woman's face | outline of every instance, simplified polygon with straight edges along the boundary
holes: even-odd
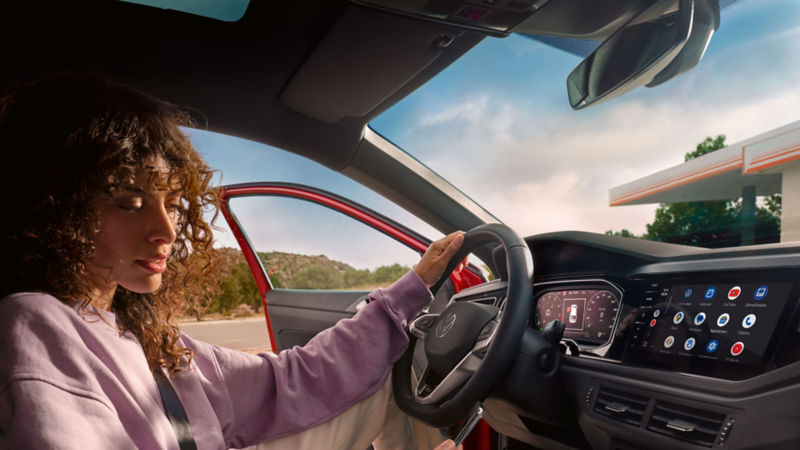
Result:
[[[87,263],[87,270],[98,279],[94,283],[98,294],[109,293],[112,297],[117,284],[135,293],[151,293],[161,285],[162,274],[166,269],[166,262],[176,238],[176,229],[181,201],[181,194],[176,186],[169,186],[169,170],[161,159],[153,161],[139,172],[133,183],[112,192],[112,198],[105,197],[98,200],[101,225],[99,231],[95,236],[95,256]]]

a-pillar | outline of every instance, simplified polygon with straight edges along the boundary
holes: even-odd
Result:
[[[782,172],[782,196],[781,219],[781,242],[800,241],[800,164],[796,164],[786,167]]]

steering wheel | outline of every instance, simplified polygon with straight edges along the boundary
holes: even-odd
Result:
[[[463,419],[477,402],[483,401],[504,378],[515,362],[518,350],[532,307],[533,281],[533,264],[530,251],[525,241],[510,228],[501,224],[485,224],[466,232],[463,244],[431,291],[436,293],[460,261],[477,248],[488,243],[497,242],[505,247],[508,276],[506,298],[504,309],[472,302],[456,302],[451,304],[440,314],[425,314],[414,319],[409,326],[410,342],[407,350],[394,367],[392,378],[395,401],[401,411],[434,427],[447,427]],[[412,386],[412,363],[417,340],[423,340],[428,365],[416,386]]]

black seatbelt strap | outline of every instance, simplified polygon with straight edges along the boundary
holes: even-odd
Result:
[[[186,412],[174,388],[169,380],[160,369],[155,371],[154,376],[164,404],[169,421],[173,428],[178,440],[180,450],[197,450],[197,448]]]

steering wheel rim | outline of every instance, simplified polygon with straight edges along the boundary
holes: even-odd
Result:
[[[468,323],[457,323],[453,307],[464,303],[450,304],[432,323],[426,320],[425,327],[415,327],[425,316],[418,317],[409,326],[415,332],[411,335],[408,349],[395,364],[392,374],[393,389],[396,403],[401,410],[410,416],[436,427],[444,427],[452,425],[465,417],[476,403],[484,400],[501,381],[512,367],[532,308],[533,280],[533,264],[530,251],[525,241],[510,228],[502,224],[485,224],[466,232],[463,245],[451,260],[440,279],[430,290],[435,293],[447,279],[459,262],[475,249],[488,243],[497,242],[504,246],[506,253],[508,276],[505,306],[489,338],[476,336],[475,345],[471,346],[462,363],[471,355],[483,352],[481,360],[466,382],[453,387],[452,392],[447,392],[442,400],[425,404],[420,403],[414,394],[418,386],[412,386],[413,355],[418,337],[425,337],[426,333],[419,330],[433,331],[438,329],[475,326]],[[475,321],[486,320],[487,314],[485,310],[477,313]],[[443,379],[448,377],[461,367],[459,363]],[[428,353],[426,344],[426,355],[431,366],[431,357]],[[484,305],[471,304],[477,308]],[[444,338],[446,331],[439,337]]]

